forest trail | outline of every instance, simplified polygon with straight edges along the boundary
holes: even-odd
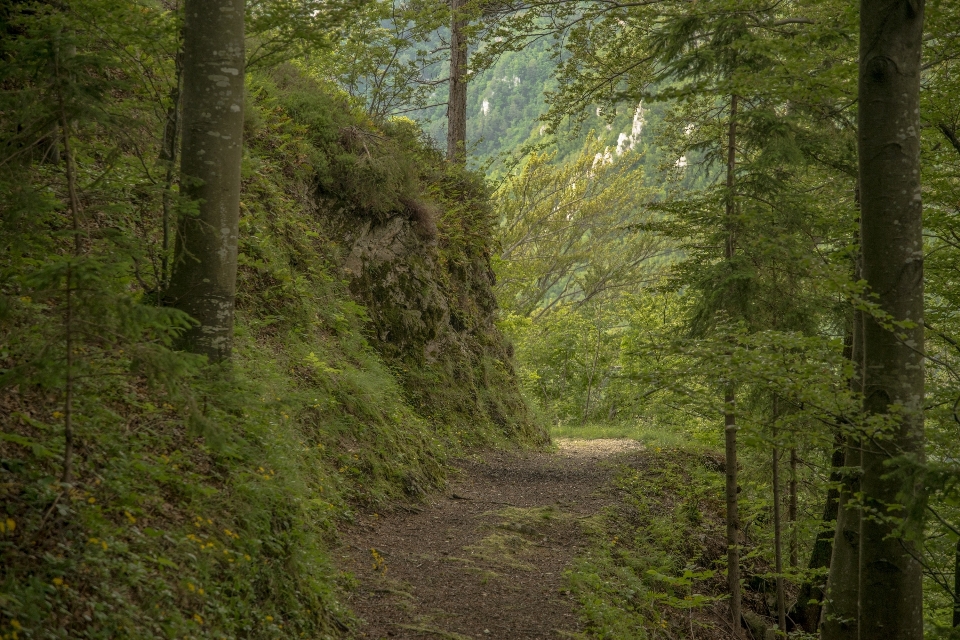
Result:
[[[415,509],[387,514],[363,513],[356,526],[345,532],[339,555],[341,567],[356,576],[348,604],[362,620],[356,635],[360,638],[433,639],[540,639],[574,637],[582,630],[576,602],[567,590],[563,572],[589,543],[582,523],[616,501],[610,482],[614,459],[638,455],[643,446],[633,440],[560,440],[557,452],[491,452],[455,462],[459,471],[442,494],[435,495]]]

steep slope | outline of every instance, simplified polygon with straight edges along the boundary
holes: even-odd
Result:
[[[143,279],[143,261],[159,237],[153,222],[125,215],[117,202],[137,196],[135,148],[100,155],[96,134],[77,140],[78,164],[87,175],[110,174],[109,191],[88,190],[82,256],[69,259],[68,220],[54,202],[65,197],[57,166],[27,164],[1,186],[9,193],[42,193],[53,202],[36,224],[11,224],[38,202],[30,197],[8,198],[1,207],[9,244],[3,249],[0,342],[0,638],[337,637],[350,627],[351,614],[339,604],[336,572],[326,558],[338,522],[351,518],[354,506],[412,499],[443,483],[447,455],[469,445],[541,442],[543,435],[518,393],[506,343],[492,324],[494,308],[489,265],[489,214],[478,178],[448,170],[409,122],[375,126],[347,107],[347,101],[290,66],[251,80],[247,110],[236,355],[232,368],[218,369],[165,347],[184,319],[155,305],[156,293]],[[72,420],[76,435],[75,482],[59,483],[64,453],[64,336],[72,336],[75,375]],[[72,315],[64,315],[63,263],[69,261],[90,288],[72,292]]]

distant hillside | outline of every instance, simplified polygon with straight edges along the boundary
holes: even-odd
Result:
[[[546,110],[545,93],[557,87],[549,41],[540,41],[520,51],[505,53],[493,67],[477,75],[469,84],[467,132],[472,166],[483,167],[491,163],[495,174],[502,156],[513,153],[526,144],[554,143],[558,152],[556,162],[562,162],[571,158],[581,150],[587,135],[593,130],[608,147],[611,154],[644,145],[644,155],[641,162],[651,171],[659,160],[648,153],[646,148],[653,139],[653,133],[662,119],[663,110],[661,105],[645,105],[638,114],[634,105],[624,105],[610,123],[595,113],[590,113],[580,128],[570,123],[551,137],[546,133],[546,124],[538,120]],[[439,143],[444,142],[446,134],[445,105],[420,112],[417,118],[431,137]],[[437,101],[445,101],[447,88],[444,84],[438,89]]]

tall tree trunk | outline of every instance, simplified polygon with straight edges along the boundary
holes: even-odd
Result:
[[[841,489],[838,501],[838,512],[821,627],[821,640],[857,640],[859,636],[858,626],[859,610],[859,584],[860,508],[850,501],[860,489],[860,468],[861,454],[859,442],[848,435],[844,453],[844,464]]]
[[[831,460],[829,480],[830,484],[824,504],[821,529],[816,535],[807,569],[812,572],[830,567],[833,550],[833,542],[837,527],[840,493],[839,487],[843,481],[844,449],[846,438],[839,428],[835,435],[834,445]],[[793,622],[808,633],[816,633],[820,624],[826,592],[826,576],[813,575],[801,585],[796,601],[789,614]],[[854,365],[854,369],[858,370],[858,359],[854,355],[854,344],[861,332],[855,330],[854,326],[858,320],[859,316],[852,319],[845,337],[843,352],[843,357]],[[854,263],[854,279],[859,280],[860,270]],[[854,378],[851,382],[851,389],[860,390]],[[858,349],[856,353],[860,354],[863,350]]]
[[[160,157],[165,166],[164,190],[162,197],[162,229],[161,270],[159,281],[158,290],[163,291],[168,285],[170,276],[169,259],[171,245],[170,240],[170,231],[173,218],[174,200],[175,196],[173,188],[176,175],[180,122],[181,87],[182,77],[182,51],[178,50],[175,56],[175,70],[174,83],[170,90],[169,96],[170,104],[167,111],[164,127],[163,140]]]
[[[864,411],[867,416],[885,416],[895,423],[892,433],[881,441],[863,439],[861,488],[867,510],[887,514],[887,506],[902,501],[899,492],[915,493],[915,484],[892,477],[886,462],[899,455],[923,456],[923,256],[920,155],[919,89],[924,0],[861,0],[858,130],[861,200],[863,276],[880,309],[897,322],[909,321],[913,327],[892,329],[883,326],[872,314],[864,314]],[[906,514],[906,539],[893,536],[894,524],[861,517],[859,630],[861,638],[896,638],[900,640],[920,640],[923,636],[921,569],[909,536],[917,533],[922,524]],[[903,407],[903,411],[891,411],[891,406]]]
[[[773,421],[772,436],[773,440],[772,465],[774,540],[778,626],[779,630],[786,635],[786,614],[784,584],[783,579],[781,512],[781,499],[779,469],[780,450],[777,444],[778,432],[776,422],[779,418],[779,409],[776,397],[773,398]]]
[[[467,23],[464,13],[465,0],[451,0],[450,76],[449,81],[449,93],[447,115],[448,122],[447,141],[447,159],[451,162],[461,164],[466,162],[467,77],[467,41],[465,32]]]
[[[182,347],[216,361],[228,359],[231,353],[236,285],[241,157],[242,151],[244,72],[244,0],[186,0],[184,5],[181,192],[198,206],[197,214],[188,213],[180,216],[173,269],[167,295],[168,302],[197,320],[199,324],[182,335]]]
[[[799,562],[798,558],[799,548],[797,535],[798,515],[798,477],[797,473],[798,465],[798,456],[796,447],[791,447],[789,454],[790,458],[789,504],[788,509],[788,518],[790,525],[789,558],[790,568],[796,568]]]
[[[730,381],[725,392],[724,406],[726,483],[726,521],[728,572],[728,586],[730,594],[730,605],[731,623],[736,637],[741,637],[741,602],[739,552],[738,479],[737,446],[736,400],[734,383]],[[731,100],[728,138],[726,213],[727,235],[725,245],[725,258],[731,265],[735,252],[735,201],[736,137],[737,95],[732,95]]]

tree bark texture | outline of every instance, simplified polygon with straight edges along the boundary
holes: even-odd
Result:
[[[213,361],[229,359],[233,329],[237,265],[240,181],[242,150],[244,73],[244,0],[186,0],[184,7],[181,173],[180,187],[187,200],[197,203],[197,212],[180,212],[173,270],[167,296],[169,304],[187,313],[199,322],[182,336],[182,348],[205,355]]]
[[[447,114],[448,123],[447,140],[447,159],[451,162],[461,164],[466,162],[467,77],[467,63],[468,45],[465,32],[467,24],[463,9],[466,0],[451,0],[451,24],[449,92]]]
[[[887,505],[901,502],[900,491],[915,492],[914,483],[893,477],[886,462],[899,455],[922,456],[924,376],[923,371],[923,260],[920,156],[919,91],[924,0],[861,0],[858,144],[860,175],[863,276],[880,309],[897,322],[910,321],[915,326],[892,330],[867,313],[864,319],[864,409],[866,416],[891,416],[895,423],[890,436],[863,440],[861,488],[867,513],[887,513]],[[908,538],[893,537],[894,525],[867,516],[861,517],[859,634],[861,638],[896,638],[900,640],[919,640],[923,637],[921,569]],[[905,522],[907,534],[916,533],[921,523],[910,520]],[[892,412],[892,406],[902,407],[902,411]]]

